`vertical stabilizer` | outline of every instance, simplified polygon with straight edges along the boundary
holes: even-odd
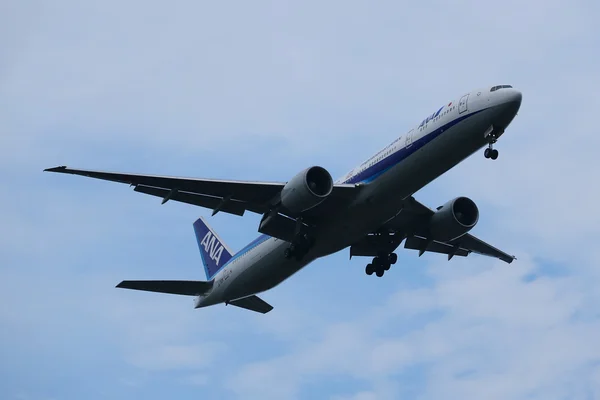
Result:
[[[233,253],[231,251],[215,232],[210,227],[201,216],[193,225],[202,260],[205,270],[207,279],[211,280],[222,267],[226,263],[231,259]]]

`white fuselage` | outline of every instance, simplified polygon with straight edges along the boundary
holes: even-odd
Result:
[[[284,251],[290,244],[286,241],[262,235],[231,259],[214,277],[214,286],[208,294],[197,298],[195,307],[202,307],[229,301],[265,291],[274,287],[317,258],[336,252],[349,246],[380,227],[386,222],[398,214],[405,199],[489,143],[488,134],[493,130],[496,137],[500,136],[517,113],[521,100],[521,93],[509,87],[491,91],[489,87],[468,93],[438,109],[427,118],[372,157],[349,172],[335,183],[351,183],[363,185],[359,197],[348,207],[329,216],[316,233],[316,244],[301,261],[285,258]]]

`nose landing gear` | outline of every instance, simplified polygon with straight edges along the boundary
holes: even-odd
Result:
[[[484,157],[487,158],[494,160],[496,160],[497,159],[499,154],[497,150],[490,147],[484,151]]]
[[[385,271],[389,270],[391,266],[397,262],[397,254],[393,253],[387,254],[382,254],[378,256],[374,257],[373,262],[366,265],[365,271],[367,275],[371,275],[374,273],[379,277],[383,276]]]
[[[494,149],[493,150],[493,146],[497,141],[497,137],[492,133],[491,135],[490,133],[491,140],[489,144],[488,148],[485,149],[484,153],[484,157],[489,159],[496,160],[498,157],[498,150]]]

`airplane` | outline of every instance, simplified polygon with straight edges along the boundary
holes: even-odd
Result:
[[[274,308],[256,295],[276,286],[315,260],[347,248],[351,256],[373,257],[365,269],[366,274],[381,277],[397,260],[396,250],[404,240],[404,248],[418,251],[419,257],[425,252],[444,253],[450,261],[455,256],[467,256],[472,253],[493,257],[509,263],[517,258],[488,244],[469,233],[479,220],[479,210],[474,201],[464,196],[455,197],[434,210],[417,201],[413,194],[483,147],[486,159],[497,160],[498,152],[494,145],[515,117],[521,105],[522,94],[510,85],[494,85],[468,92],[438,108],[413,128],[334,182],[329,172],[321,166],[312,166],[303,170],[286,182],[267,182],[223,180],[158,176],[73,169],[62,166],[44,170],[130,184],[138,192],[162,198],[162,205],[171,200],[211,209],[213,216],[220,212],[241,216],[247,211],[262,215],[258,228],[260,235],[237,253],[233,252],[201,216],[193,225],[206,275],[207,281],[145,280],[123,281],[116,287],[145,291],[194,296],[194,309],[225,303],[261,313],[270,312]]]

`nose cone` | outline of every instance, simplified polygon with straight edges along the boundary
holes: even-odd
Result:
[[[520,108],[522,100],[522,94],[520,91],[510,88],[512,89],[503,89],[502,100],[498,108],[499,108],[498,119],[497,117],[496,125],[506,128],[512,121],[516,115]]]
[[[517,111],[520,106],[522,99],[522,93],[519,91],[515,89],[507,89],[505,93],[505,99],[506,103],[512,104],[517,107]]]

